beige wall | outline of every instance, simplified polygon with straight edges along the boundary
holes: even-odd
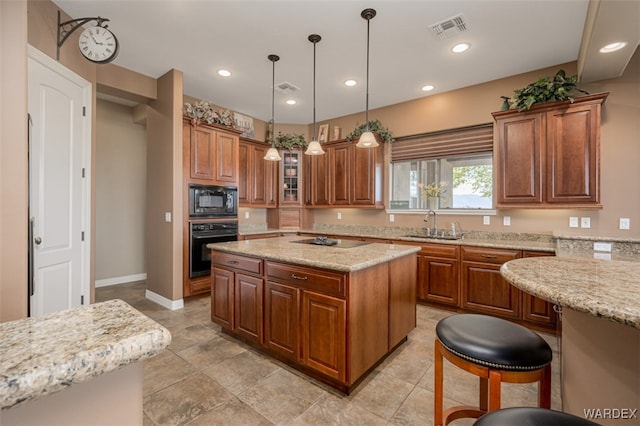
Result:
[[[26,122],[27,106],[27,11],[25,2],[0,1],[0,188],[0,322],[26,317],[28,304],[27,289],[27,128]]]
[[[637,185],[640,180],[640,119],[640,52],[636,51],[622,77],[578,86],[592,93],[611,92],[603,107],[601,138],[601,197],[604,208],[600,210],[535,210],[515,209],[498,211],[496,216],[491,216],[491,225],[482,225],[482,216],[440,215],[440,225],[456,220],[466,229],[509,232],[561,232],[566,234],[640,237],[640,199],[637,195]],[[511,95],[514,90],[526,85],[542,76],[552,75],[562,67],[570,74],[575,74],[576,63],[568,63],[541,70],[370,111],[369,116],[371,120],[379,119],[396,137],[489,122],[493,122],[491,112],[499,110],[502,95]],[[423,215],[395,215],[395,222],[391,223],[387,212],[343,209],[315,210],[315,222],[333,224],[362,224],[384,226],[424,226]],[[322,122],[343,127],[343,136],[364,121],[364,114],[357,114]],[[591,229],[568,228],[569,216],[591,217]],[[618,230],[619,217],[631,218],[631,231]],[[511,226],[503,226],[503,216],[511,216]],[[342,220],[337,220],[337,212],[342,212]]]
[[[96,270],[95,274],[96,280],[114,279],[146,273],[145,254],[146,193],[147,189],[146,170],[146,127],[134,122],[134,109],[130,107],[99,99],[97,103],[96,122],[96,168],[95,172],[96,188]]]

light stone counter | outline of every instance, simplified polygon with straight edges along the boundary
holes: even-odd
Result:
[[[206,245],[210,249],[225,252],[257,257],[269,260],[296,264],[344,272],[350,272],[360,270],[420,251],[420,246],[393,244],[370,243],[356,247],[345,248],[296,243],[294,242],[310,238],[303,236],[288,236],[284,237],[228,242],[210,244]]]
[[[171,338],[169,331],[120,299],[99,303],[37,317],[18,320],[0,324],[0,403],[3,410],[52,394],[76,384],[154,356],[162,351],[169,345]]]
[[[595,260],[596,259],[560,257],[539,257],[512,260],[501,266],[501,273],[506,280],[526,292],[558,305],[640,329],[640,262]]]

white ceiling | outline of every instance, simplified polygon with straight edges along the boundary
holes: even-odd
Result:
[[[275,122],[307,124],[313,121],[313,44],[307,40],[310,34],[317,33],[323,38],[317,45],[316,114],[318,121],[365,111],[366,41],[367,22],[359,15],[364,8],[376,8],[377,16],[370,21],[371,36],[369,105],[371,109],[577,60],[579,55],[589,4],[589,0],[377,0],[295,0],[285,1],[263,0],[53,0],[57,5],[73,18],[96,16],[110,19],[109,27],[120,40],[120,52],[114,64],[157,78],[173,68],[184,72],[184,93],[266,121],[271,117],[272,64],[266,57],[273,52],[282,58],[276,64],[276,85],[287,82],[300,88],[289,96],[276,92]],[[468,28],[438,41],[429,26],[459,14],[463,15]],[[455,56],[449,49],[461,40],[471,43],[471,50]],[[229,69],[234,75],[225,79],[215,73],[220,68]],[[360,84],[351,88],[344,87],[343,81],[354,78]],[[437,88],[427,94],[419,89],[427,83]],[[636,0],[606,1],[601,3],[622,3],[639,4]],[[289,98],[297,99],[297,106],[288,106],[283,102]],[[631,30],[640,31],[632,23]]]

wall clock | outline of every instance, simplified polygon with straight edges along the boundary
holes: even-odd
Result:
[[[81,34],[79,40],[79,47],[82,54],[85,58],[95,63],[102,64],[109,63],[115,59],[119,50],[119,43],[115,35],[109,29],[99,26],[95,26],[85,29]]]

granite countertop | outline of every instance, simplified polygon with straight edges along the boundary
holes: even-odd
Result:
[[[171,338],[169,331],[121,300],[112,300],[41,316],[0,323],[0,405],[2,409],[13,407],[37,398],[54,393],[72,385],[156,355],[169,345]]]
[[[402,241],[413,243],[430,243],[497,248],[541,251],[555,253],[556,245],[555,240],[551,234],[500,233],[466,232],[463,239],[451,240],[430,238],[425,235],[423,238],[409,237],[405,235],[420,235],[426,232],[422,229],[415,229],[399,227],[387,227],[339,226],[320,229],[305,229],[297,231],[283,231],[276,229],[242,230],[239,235],[256,235],[283,232],[298,232],[306,234],[369,238],[375,238],[387,240]]]
[[[640,261],[601,260],[573,257],[535,257],[509,261],[501,267],[501,273],[506,280],[526,292],[558,305],[640,329]]]
[[[207,247],[214,250],[242,255],[252,256],[269,260],[296,264],[344,272],[350,272],[363,269],[420,251],[420,246],[395,244],[369,243],[356,247],[342,248],[335,246],[324,246],[309,244],[299,244],[294,242],[307,239],[303,236],[288,236],[275,238],[227,242],[208,244]]]

